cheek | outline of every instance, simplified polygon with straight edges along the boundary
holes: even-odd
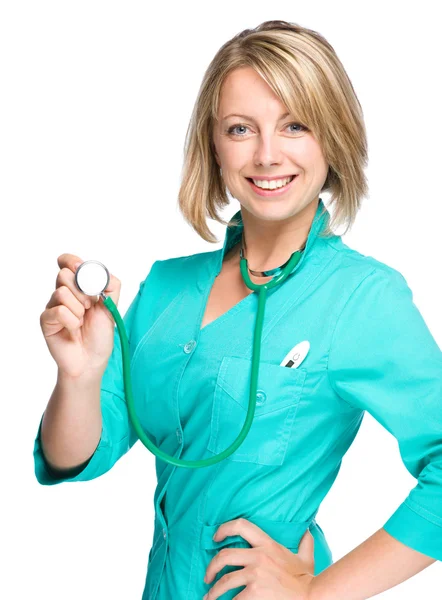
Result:
[[[302,139],[302,147],[299,148],[302,152],[306,165],[315,165],[317,168],[317,170],[325,168],[326,162],[323,154],[321,148],[315,139],[310,136],[306,136],[306,137]]]
[[[222,161],[226,169],[230,170],[232,173],[236,171],[242,171],[248,167],[253,156],[252,146],[244,142],[227,142],[220,147],[220,157],[222,157]]]

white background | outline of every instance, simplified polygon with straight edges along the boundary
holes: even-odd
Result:
[[[332,44],[349,74],[363,108],[368,132],[370,197],[365,200],[352,231],[343,238],[346,244],[399,270],[407,278],[416,303],[440,347],[442,343],[440,268],[440,185],[441,141],[440,28],[436,2],[299,2],[275,0],[269,2],[169,3],[95,1],[8,1],[0,8],[0,185],[2,212],[2,390],[3,410],[1,444],[2,508],[1,534],[3,554],[0,596],[6,599],[44,598],[48,600],[140,600],[153,532],[154,457],[140,442],[102,477],[86,483],[40,486],[34,477],[33,446],[38,424],[55,384],[56,368],[40,330],[39,319],[55,287],[58,255],[67,252],[102,261],[123,283],[118,310],[123,315],[155,260],[213,250],[221,246],[225,227],[209,222],[220,242],[214,245],[204,241],[183,221],[177,206],[185,134],[202,77],[218,48],[237,33],[271,19],[284,19],[318,31]],[[417,483],[401,462],[396,441],[368,412],[357,437],[343,461],[336,483],[322,504],[317,519],[326,534],[335,562],[378,530]],[[390,599],[439,598],[442,569],[438,561],[418,575],[379,596]],[[240,206],[235,199],[223,215],[228,219]]]

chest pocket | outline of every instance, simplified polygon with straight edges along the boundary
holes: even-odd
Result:
[[[306,375],[306,371],[302,369],[295,369],[260,361],[257,390],[257,400],[254,418],[250,429],[245,439],[236,451],[225,459],[237,462],[247,462],[265,465],[279,465],[283,464]],[[244,424],[248,408],[250,389],[251,359],[227,356],[222,360],[218,373],[214,392],[210,433],[207,449],[216,454],[220,453],[236,440]]]

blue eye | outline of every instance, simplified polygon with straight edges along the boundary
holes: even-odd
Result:
[[[247,128],[246,126],[240,125],[234,125],[228,129],[228,133],[232,135],[236,135],[238,134],[233,134],[233,131],[238,128]]]
[[[228,134],[233,136],[236,137],[243,137],[245,136],[237,133],[234,133],[234,130],[240,128],[244,129],[248,129],[248,127],[244,125],[240,124],[236,124],[236,125],[231,126],[227,131]],[[308,130],[307,127],[295,122],[288,124],[287,127],[289,127],[294,125],[301,128],[301,130],[306,131]],[[301,131],[297,130],[299,131],[292,131],[292,133],[298,133]]]
[[[292,125],[296,125],[296,126],[301,128],[302,130],[306,131],[307,129],[306,127],[298,123],[292,123],[288,125],[288,127]],[[296,131],[295,133],[297,133]]]

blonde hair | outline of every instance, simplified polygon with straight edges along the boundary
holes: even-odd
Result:
[[[265,22],[253,29],[247,29],[236,35],[219,49],[205,73],[191,117],[186,136],[181,184],[178,197],[179,208],[185,219],[205,241],[219,242],[207,226],[207,217],[228,226],[218,211],[230,203],[219,167],[216,161],[212,134],[214,125],[217,121],[220,95],[222,84],[230,72],[240,67],[252,67],[266,82],[281,101],[312,133],[320,145],[329,169],[321,191],[330,191],[330,205],[335,207],[322,235],[331,236],[337,226],[346,225],[345,234],[353,224],[363,198],[369,192],[364,169],[367,163],[367,141],[362,109],[351,82],[333,48],[319,33],[292,23],[278,20]]]

